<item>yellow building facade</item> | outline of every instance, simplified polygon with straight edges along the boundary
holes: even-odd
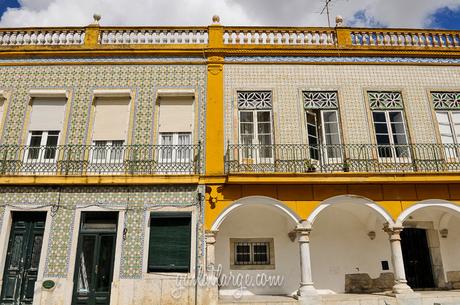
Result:
[[[350,293],[380,294],[373,302],[385,301],[397,304],[420,304],[432,301],[459,302],[460,296],[453,292],[439,296],[420,294],[418,290],[454,290],[460,288],[460,108],[460,35],[457,31],[347,28],[339,17],[335,28],[226,27],[215,17],[209,27],[101,27],[97,22],[84,28],[0,29],[1,170],[0,237],[0,282],[3,304],[93,304],[99,298],[101,304],[225,304],[235,302],[276,302],[308,304],[335,304],[333,296]],[[36,243],[15,243],[20,235],[39,236]],[[27,290],[16,270],[32,276]],[[14,257],[14,244],[20,244],[23,254]],[[35,266],[22,264],[21,257],[27,261],[36,256]],[[89,256],[102,261],[89,266]]]

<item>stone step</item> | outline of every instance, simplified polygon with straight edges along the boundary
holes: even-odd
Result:
[[[223,296],[219,297],[219,305],[291,305],[298,304],[297,300],[293,298],[284,296],[263,296],[257,295],[259,296],[244,296],[240,298],[236,298],[232,296]]]

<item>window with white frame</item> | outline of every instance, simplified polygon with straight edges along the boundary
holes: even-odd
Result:
[[[274,243],[272,238],[230,238],[230,244],[232,251],[230,256],[231,260],[231,269],[270,269],[274,268]]]
[[[123,161],[123,148],[124,140],[116,140],[108,141],[96,140],[93,141],[94,145],[92,155],[92,162],[107,163],[115,163]]]
[[[341,143],[338,108],[338,96],[336,91],[303,91],[303,98],[306,120],[306,124],[307,138],[309,146],[310,158],[317,160],[321,158],[330,159],[341,159],[342,155]]]
[[[93,129],[91,154],[90,159],[92,163],[118,163],[123,161],[124,155],[124,146],[126,142],[129,125],[130,103],[130,96],[120,97],[108,97],[97,97],[95,101],[95,108]]]
[[[368,97],[373,119],[375,135],[378,148],[378,154],[379,158],[390,158],[398,160],[410,158],[410,153],[408,145],[408,140],[404,117],[402,96],[400,92],[368,92]]]
[[[159,135],[158,140],[159,146],[159,163],[178,163],[182,164],[189,163],[193,157],[192,156],[193,150],[191,146],[192,142],[192,134],[194,123],[194,95],[181,96],[169,95],[159,97],[159,108],[158,129]]]
[[[245,145],[247,149],[243,149],[243,158],[254,158],[267,161],[273,157],[273,149],[271,146],[273,142],[272,113],[272,93],[269,91],[240,91],[236,94],[238,95],[239,137],[240,144]]]
[[[160,137],[161,153],[160,158],[161,162],[167,163],[178,162],[189,162],[191,157],[191,150],[189,145],[191,144],[191,132],[174,132],[176,133],[169,132],[160,133]]]
[[[57,155],[57,148],[64,121],[66,101],[65,98],[51,98],[33,98],[31,105],[30,119],[28,127],[27,143],[28,147],[24,157],[26,162],[55,162]]]
[[[460,92],[432,92],[431,94],[436,114],[441,141],[445,146],[445,153],[447,158],[459,158],[459,150],[457,146],[460,144]]]

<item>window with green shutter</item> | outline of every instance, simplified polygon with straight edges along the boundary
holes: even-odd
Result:
[[[191,213],[152,213],[150,221],[150,234],[149,247],[148,272],[190,272],[191,241]]]

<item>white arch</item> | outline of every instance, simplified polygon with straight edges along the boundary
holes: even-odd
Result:
[[[446,210],[450,212],[456,212],[460,214],[460,206],[456,204],[446,200],[436,199],[431,199],[427,200],[424,200],[417,203],[408,208],[402,212],[399,216],[397,220],[398,223],[403,223],[411,214],[420,209],[431,207],[442,208],[440,209]]]
[[[231,212],[240,207],[244,205],[246,206],[251,205],[266,205],[274,207],[281,210],[284,213],[295,223],[300,223],[301,219],[293,210],[288,207],[282,202],[278,200],[269,197],[263,196],[250,196],[239,199],[233,203],[222,212],[214,222],[211,228],[212,231],[217,231],[222,223]]]
[[[348,194],[350,195],[341,195],[332,197],[325,200],[311,213],[307,220],[311,224],[313,224],[317,217],[322,211],[330,206],[346,202],[350,202],[364,205],[374,210],[385,219],[385,221],[391,225],[395,224],[390,214],[383,208],[377,204],[373,201],[367,198],[362,196],[354,195]]]

